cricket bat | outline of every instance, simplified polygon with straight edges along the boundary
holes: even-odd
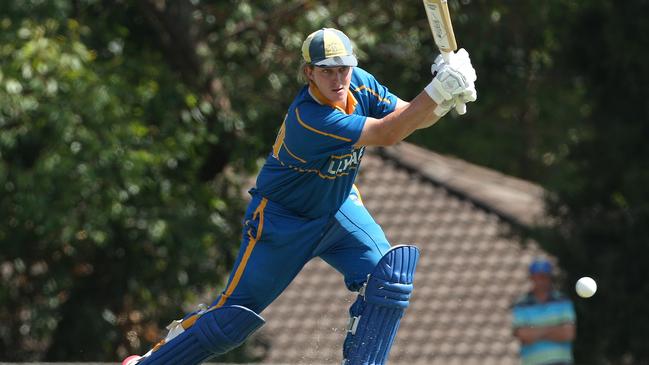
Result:
[[[429,24],[434,40],[446,63],[450,63],[451,52],[456,51],[457,49],[457,45],[450,16],[447,0],[423,0],[423,2]],[[459,114],[466,114],[466,104],[457,104],[456,109]]]

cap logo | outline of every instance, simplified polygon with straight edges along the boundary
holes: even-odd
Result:
[[[343,56],[349,53],[344,44],[343,41],[337,32],[329,30],[323,33],[323,46],[325,54],[323,55],[327,58],[338,56]]]
[[[341,47],[342,45],[337,42],[331,42],[327,44],[326,43],[325,49],[326,55],[330,56],[339,54],[345,52],[343,47]]]

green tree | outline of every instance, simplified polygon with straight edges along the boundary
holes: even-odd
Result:
[[[178,316],[179,303],[192,303],[208,284],[219,285],[232,259],[238,236],[238,216],[242,208],[237,180],[224,174],[205,179],[206,153],[219,135],[213,132],[205,117],[216,113],[164,60],[162,51],[134,41],[130,34],[144,35],[141,31],[91,14],[100,10],[93,2],[86,8],[72,8],[62,1],[53,3],[27,2],[13,4],[0,20],[0,66],[0,216],[4,217],[0,226],[0,264],[2,268],[0,352],[3,360],[46,359],[107,360],[155,340],[159,333],[157,322]],[[125,18],[132,9],[125,7],[120,15]]]
[[[572,286],[580,276],[594,276],[601,290],[589,300],[575,298],[579,317],[576,350],[577,359],[584,364],[649,364],[649,350],[646,345],[649,334],[649,310],[645,304],[649,293],[647,257],[649,253],[649,166],[649,149],[646,140],[649,135],[649,110],[646,103],[649,68],[646,61],[649,39],[637,35],[649,32],[649,25],[637,15],[649,12],[649,4],[645,1],[630,1],[619,3],[603,1],[575,2],[567,18],[562,47],[565,57],[563,64],[582,84],[586,96],[581,128],[567,147],[568,152],[552,172],[548,185],[553,193],[550,211],[557,225],[545,239],[546,246],[558,256],[566,274],[566,285]]]

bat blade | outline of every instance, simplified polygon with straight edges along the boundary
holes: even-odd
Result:
[[[449,12],[447,0],[423,0],[423,2],[431,31],[435,42],[440,51],[447,54],[458,49]]]

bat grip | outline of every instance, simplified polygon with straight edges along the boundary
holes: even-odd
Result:
[[[441,54],[445,62],[448,64],[450,63],[452,52],[441,51]]]

